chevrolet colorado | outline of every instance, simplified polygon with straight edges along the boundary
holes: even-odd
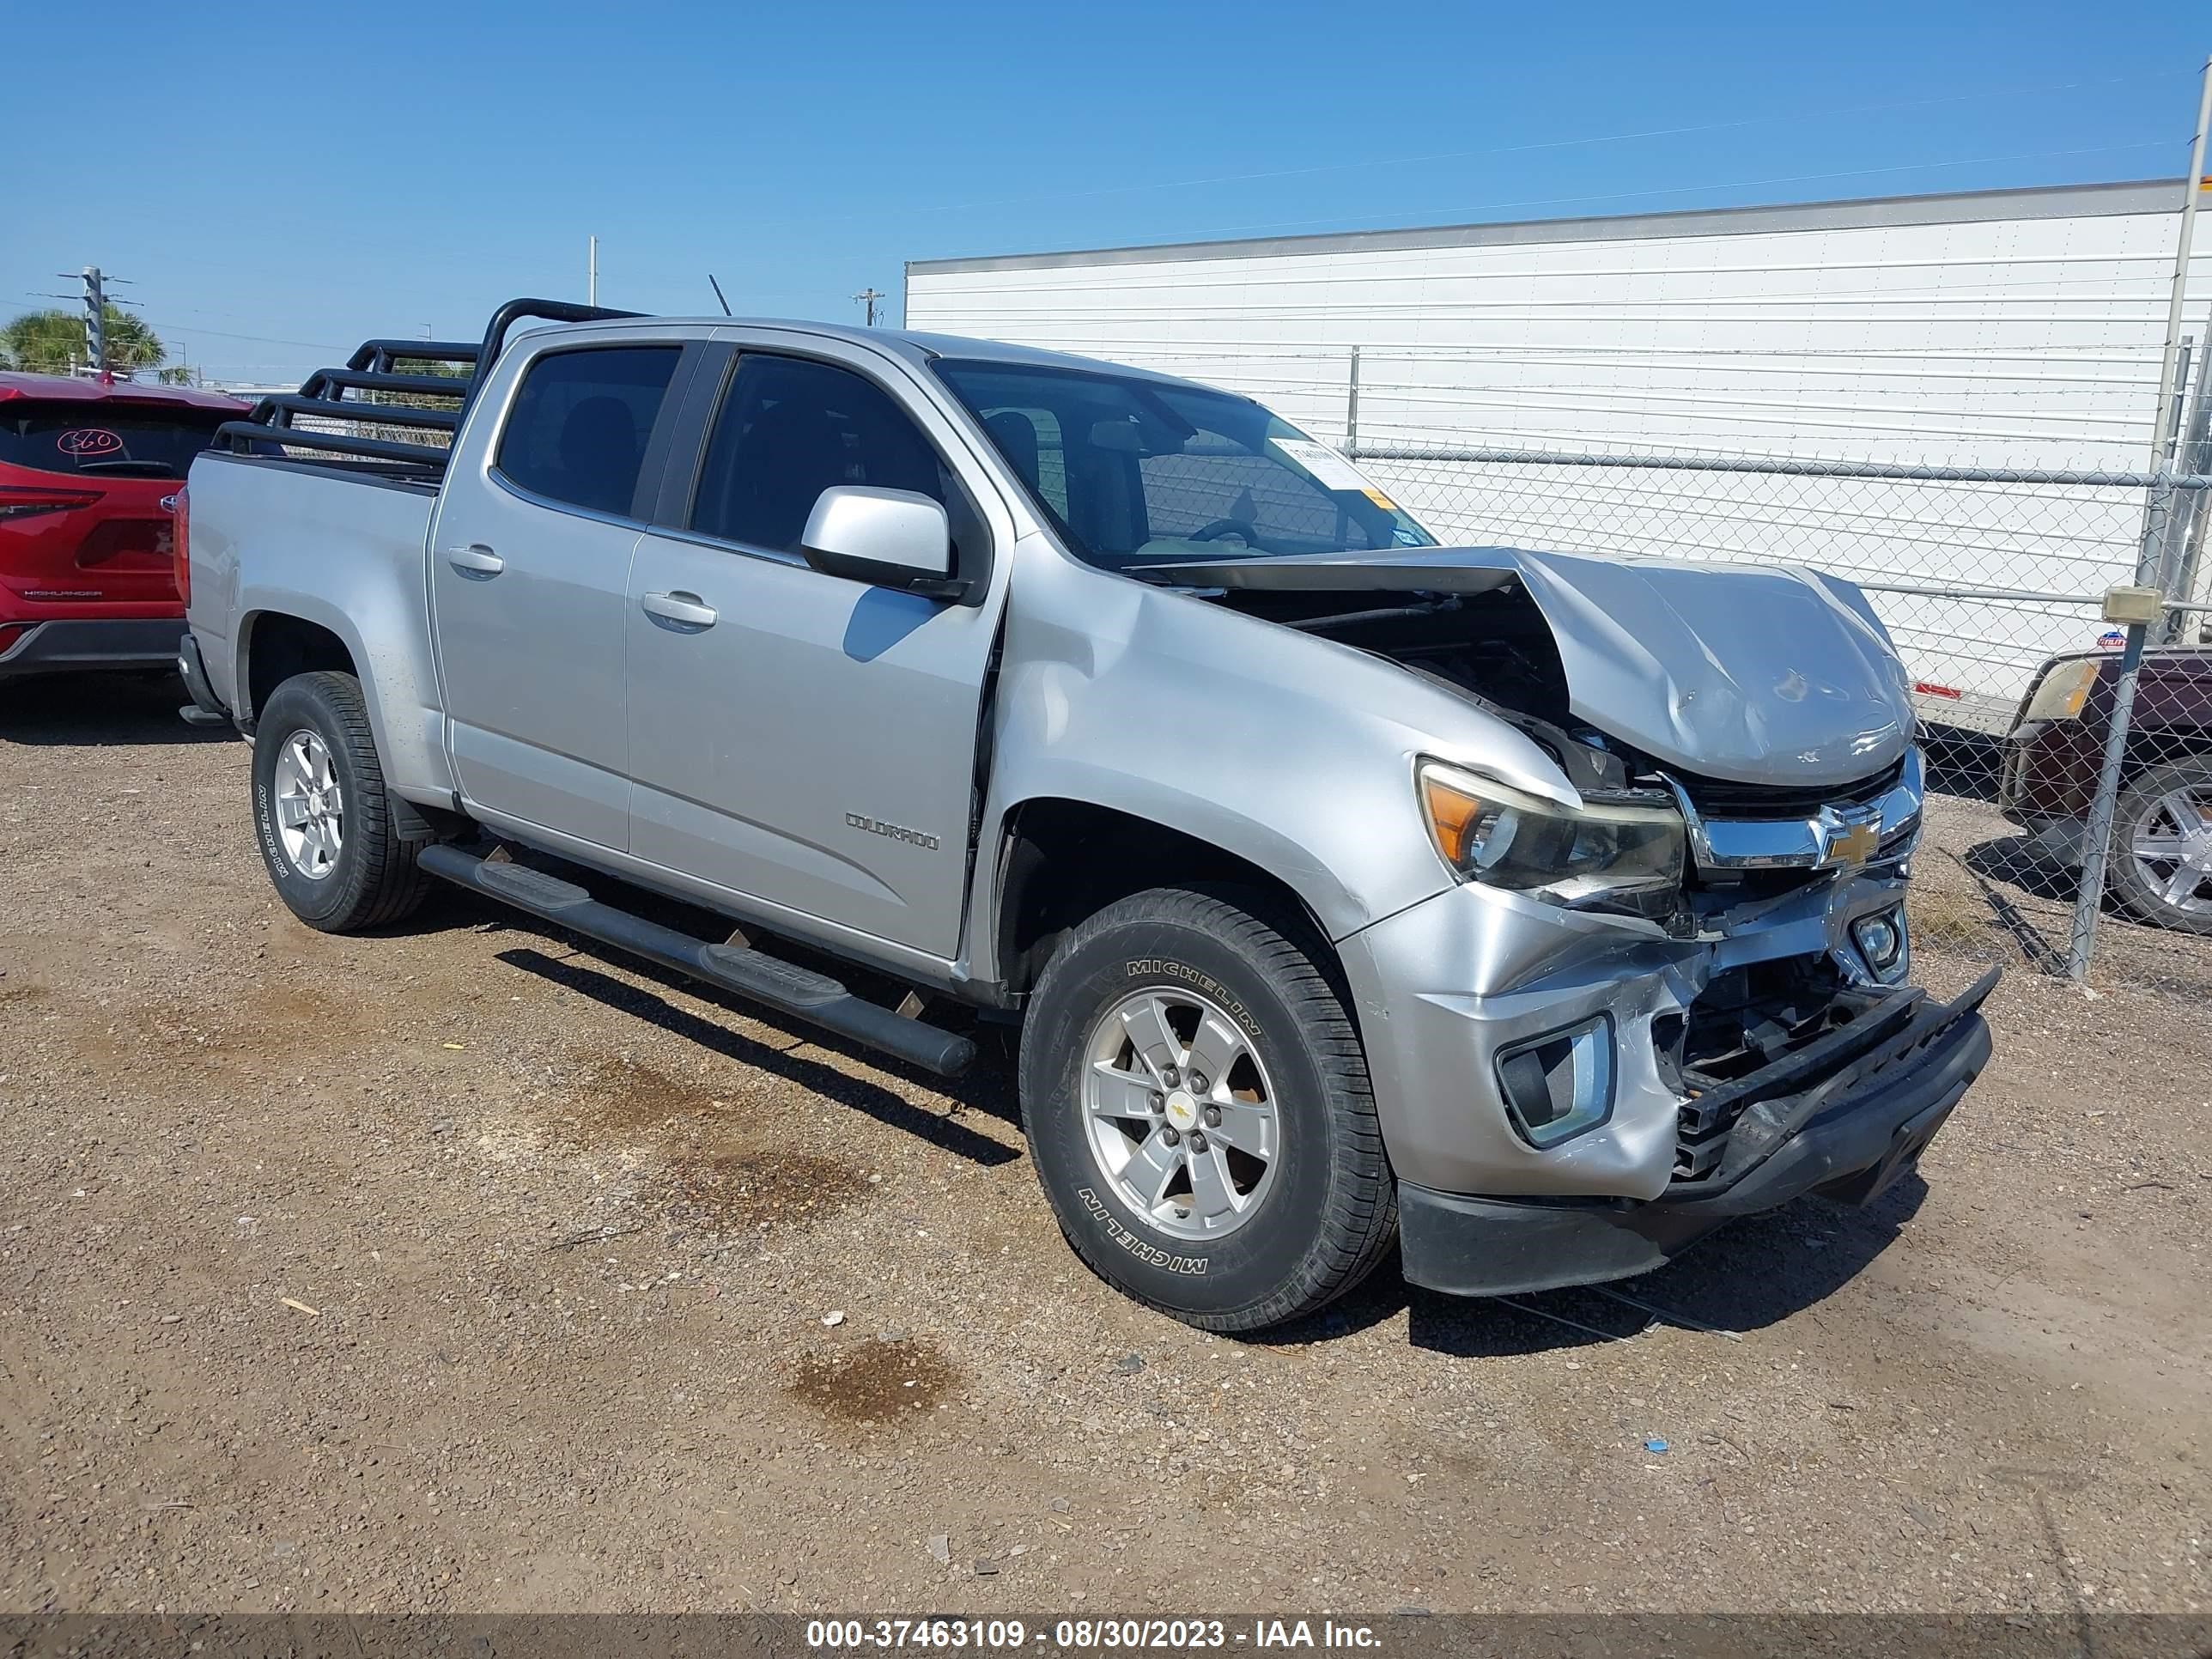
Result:
[[[1297,1317],[1343,1294],[1399,1244],[1407,1279],[1448,1292],[1497,1295],[1645,1272],[1722,1222],[1814,1191],[1863,1202],[1909,1168],[1988,1059],[1984,981],[1948,1006],[1911,987],[1904,899],[1923,791],[1906,678],[1875,616],[1850,586],[1808,571],[1446,546],[1343,458],[1249,400],[1156,374],[984,343],[805,324],[649,318],[518,300],[474,343],[379,341],[225,429],[190,474],[188,686],[252,738],[252,805],[270,878],[303,921],[334,932],[393,922],[441,878],[939,1075],[974,1054],[930,1005],[1020,1021],[1019,1096],[1036,1170],[1073,1248],[1124,1291],[1197,1326],[1244,1332]],[[718,940],[641,915],[637,891],[685,900],[735,925]],[[911,989],[894,1008],[821,970],[844,960]]]

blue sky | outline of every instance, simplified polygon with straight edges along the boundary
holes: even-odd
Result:
[[[2190,3],[1481,6],[1119,0],[1105,4],[491,3],[188,6],[106,0],[93,38],[70,9],[11,0],[3,28],[15,73],[5,94],[11,146],[0,178],[0,316],[88,263],[136,280],[120,289],[187,358],[228,378],[292,379],[372,333],[472,337],[497,301],[521,293],[582,298],[586,234],[601,236],[601,300],[635,310],[710,312],[712,270],[739,313],[858,319],[852,294],[870,284],[896,297],[905,259],[1242,234],[1555,216],[2180,174],[2212,15]]]

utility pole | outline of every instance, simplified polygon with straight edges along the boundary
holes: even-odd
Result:
[[[877,302],[888,297],[874,289],[872,286],[852,296],[865,307],[865,326],[875,326]]]
[[[105,382],[107,378],[105,320],[106,299],[103,274],[98,266],[86,266],[82,272],[83,288],[88,357],[94,373]]]
[[[598,267],[599,238],[594,234],[588,238],[587,271],[587,303],[593,307],[597,307],[599,285]]]
[[[57,273],[64,280],[76,279],[81,281],[87,368],[105,380],[112,380],[107,361],[106,311],[110,303],[137,304],[128,300],[110,301],[106,290],[109,282],[127,283],[129,279],[107,277],[98,266],[88,266],[75,273]],[[38,296],[67,300],[79,297],[74,295],[42,293]]]
[[[2171,286],[2167,321],[2161,356],[2161,378],[2153,428],[2150,465],[2154,471],[2165,465],[2165,453],[2179,410],[2175,394],[2179,341],[2198,201],[2203,191],[2203,170],[2208,124],[2212,124],[2212,58],[2208,58],[2204,68],[2183,200],[2173,278]]]

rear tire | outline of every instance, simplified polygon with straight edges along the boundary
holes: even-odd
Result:
[[[1037,982],[1023,1032],[1020,1066],[1022,1110],[1034,1164],[1064,1233],[1087,1265],[1125,1293],[1193,1326],[1225,1333],[1256,1331],[1310,1314],[1357,1286],[1388,1253],[1396,1236],[1395,1196],[1361,1048],[1323,944],[1300,917],[1276,915],[1255,896],[1159,888],[1110,904],[1066,938]]]
[[[432,884],[416,864],[417,852],[437,838],[432,828],[407,802],[387,793],[359,682],[351,674],[324,670],[295,677],[281,684],[258,714],[252,772],[257,842],[278,894],[295,917],[322,932],[344,933],[398,922],[418,908]]]

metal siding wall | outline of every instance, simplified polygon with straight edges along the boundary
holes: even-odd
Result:
[[[1253,395],[1317,435],[1343,439],[1351,346],[1360,346],[1359,439],[1365,444],[1421,443],[1610,452],[1805,457],[1992,466],[2138,469],[2147,458],[2178,213],[2144,212],[1839,228],[1366,250],[909,273],[908,327],[1010,341],[1153,368]],[[1858,577],[2087,593],[2133,572],[2140,505],[1974,487],[1857,485],[1843,513],[1833,489],[1754,501],[1701,474],[1623,474],[1516,482],[1510,469],[1468,468],[1459,489],[1443,488],[1429,465],[1408,500],[1441,536],[1710,557],[1790,557]],[[2085,645],[2079,608],[1877,596],[1917,675],[2005,710],[2048,651]],[[2201,247],[2193,270],[2187,330],[2202,337],[2212,295],[2212,253]],[[1368,468],[1393,483],[1393,463]]]

